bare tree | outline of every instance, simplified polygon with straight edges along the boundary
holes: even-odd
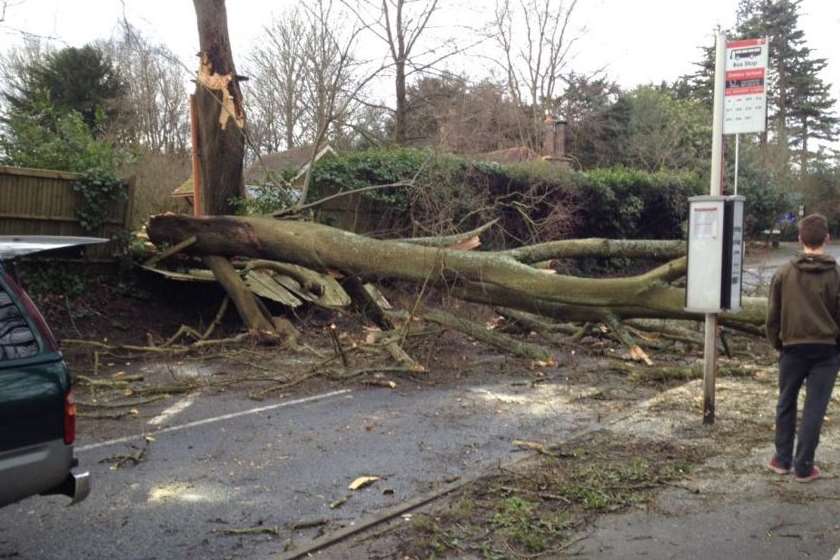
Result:
[[[524,132],[525,139],[536,143],[544,112],[554,110],[553,104],[561,92],[562,76],[568,65],[570,49],[579,37],[571,35],[570,24],[578,0],[571,0],[567,3],[562,0],[519,0],[515,6],[510,0],[497,0],[492,35],[502,54],[502,60],[498,62],[504,72],[511,97],[522,107],[529,107],[531,115],[529,126]]]
[[[390,63],[394,70],[395,104],[393,111],[394,120],[393,137],[396,143],[401,144],[407,140],[407,115],[409,108],[407,101],[407,81],[411,75],[431,71],[444,60],[469,48],[458,46],[455,40],[449,39],[424,48],[419,47],[420,38],[431,28],[431,20],[439,10],[439,0],[365,0],[361,4],[366,10],[377,14],[373,23],[368,26],[376,36],[387,45]],[[356,7],[361,3],[342,0],[357,16],[362,21],[366,21],[366,16]]]
[[[126,90],[122,102],[126,109],[120,113],[127,116],[119,125],[129,141],[155,152],[180,153],[187,149],[189,136],[188,96],[186,90],[187,70],[172,52],[163,45],[154,45],[126,21],[122,21],[121,36],[101,45],[110,56],[124,79]]]
[[[347,124],[360,93],[370,81],[381,72],[383,66],[375,67],[364,75],[360,75],[363,65],[353,54],[360,34],[366,27],[359,24],[349,27],[339,22],[348,19],[335,10],[333,0],[317,0],[314,6],[307,7],[306,22],[306,42],[302,59],[304,89],[302,102],[307,109],[308,128],[311,132],[312,162],[331,131],[336,131]],[[307,172],[299,201],[302,205],[306,200],[311,180],[311,164]]]
[[[247,70],[250,80],[246,84],[249,112],[249,132],[256,149],[269,152],[292,148],[297,144],[301,134],[301,125],[304,111],[303,100],[305,70],[304,65],[305,50],[310,42],[307,36],[308,27],[297,8],[284,13],[264,28],[263,36],[247,58]]]

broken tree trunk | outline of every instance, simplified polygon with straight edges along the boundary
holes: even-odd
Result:
[[[151,218],[148,230],[152,242],[174,244],[195,235],[197,241],[186,250],[191,253],[264,258],[283,261],[322,271],[330,269],[366,277],[384,277],[445,286],[456,296],[465,300],[513,308],[568,320],[601,321],[607,316],[623,319],[638,317],[697,318],[684,310],[684,290],[668,286],[667,282],[685,273],[685,261],[680,259],[645,274],[624,278],[591,279],[549,273],[520,262],[517,258],[541,260],[575,252],[581,241],[573,240],[552,242],[550,251],[545,243],[538,256],[526,252],[473,252],[442,249],[401,242],[376,240],[315,223],[254,217],[211,216],[199,217],[162,215]],[[766,306],[765,298],[744,298],[744,310],[737,314],[722,316],[732,322],[758,326],[764,322]],[[641,248],[648,244],[654,254],[661,250],[663,241],[610,241],[612,255],[621,255],[619,247],[627,243],[635,255],[643,254]]]
[[[224,288],[231,299],[249,331],[256,331],[262,333],[274,333],[275,329],[272,320],[258,303],[253,293],[249,290],[240,277],[238,272],[226,258],[217,256],[205,256],[204,261]]]
[[[242,97],[233,60],[228,32],[225,0],[193,0],[197,18],[200,49],[200,61],[196,84],[196,93],[199,140],[198,153],[200,160],[200,178],[203,191],[203,210],[205,214],[231,214],[234,210],[231,200],[244,194],[243,169],[245,116],[242,103]]]

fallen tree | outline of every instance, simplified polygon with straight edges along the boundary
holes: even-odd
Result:
[[[685,260],[680,258],[641,275],[619,278],[591,279],[558,274],[530,266],[532,262],[583,255],[675,257],[685,252],[679,241],[565,240],[500,252],[469,252],[400,241],[376,240],[316,223],[256,217],[213,216],[192,217],[167,214],[153,217],[148,226],[149,238],[158,245],[174,245],[195,236],[195,242],[184,248],[186,252],[202,256],[249,257],[290,263],[321,272],[333,271],[348,276],[397,279],[442,287],[462,300],[516,309],[568,321],[611,321],[638,318],[699,318],[684,310],[684,289],[669,286],[670,282],[685,275]],[[753,330],[764,322],[767,301],[762,298],[744,298],[742,310],[736,314],[723,314],[725,324]]]

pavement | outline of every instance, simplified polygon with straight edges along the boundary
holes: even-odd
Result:
[[[718,394],[719,419],[716,426],[704,429],[690,406],[702,390],[701,381],[696,381],[664,393],[639,406],[634,413],[610,428],[619,437],[624,433],[720,447],[722,453],[711,458],[686,479],[660,492],[648,507],[617,515],[602,516],[583,536],[574,558],[606,560],[613,559],[735,559],[788,560],[798,558],[840,560],[840,429],[831,419],[840,407],[840,398],[833,401],[816,460],[825,473],[824,478],[809,484],[798,484],[790,477],[773,474],[766,466],[773,453],[773,398],[775,387],[771,382],[762,384],[741,380],[719,381]],[[754,447],[736,442],[741,439],[764,442]],[[672,411],[673,405],[681,406],[686,412]],[[752,400],[749,407],[740,408],[738,404]]]
[[[832,420],[840,411],[840,396],[837,391],[830,406],[817,459],[827,476],[811,484],[797,484],[788,476],[775,475],[765,467],[773,453],[773,416],[776,386],[772,381],[761,385],[738,381],[718,381],[718,414],[724,431],[758,432],[759,440],[766,439],[766,444],[740,449],[735,445],[710,460],[688,479],[659,493],[650,508],[600,517],[591,529],[581,536],[580,546],[574,550],[574,558],[605,560],[620,559],[788,560],[798,558],[840,560],[840,425]],[[657,396],[639,407],[634,414],[612,427],[618,438],[623,433],[661,437],[674,441],[689,441],[705,438],[714,443],[720,426],[703,431],[697,428],[696,401],[702,390],[698,382],[693,382]],[[745,265],[745,288],[767,285],[775,271],[800,250],[797,243],[782,243],[779,248],[749,257]],[[681,405],[683,412],[657,406],[668,399]],[[739,403],[754,400],[745,416],[736,415]],[[826,250],[840,261],[840,244],[831,243]]]
[[[354,388],[259,403],[235,394],[185,396],[127,436],[77,442],[77,453],[84,468],[93,471],[93,492],[85,502],[69,508],[64,497],[35,497],[0,510],[0,558],[31,559],[102,559],[141,560],[183,558],[275,558],[290,539],[305,540],[346,525],[368,513],[379,511],[512,456],[512,439],[569,434],[597,423],[594,413],[572,403],[570,389],[561,383],[546,383],[534,388],[512,385],[512,378],[496,377],[484,382],[466,381],[446,387]],[[112,468],[114,458],[142,450],[144,431],[153,437],[141,463]],[[361,475],[375,475],[382,479],[366,489],[350,493],[347,485]],[[276,534],[249,533],[229,536],[225,530],[276,529]],[[292,525],[313,523],[317,528],[295,531]],[[332,510],[328,504],[347,498],[346,504]]]

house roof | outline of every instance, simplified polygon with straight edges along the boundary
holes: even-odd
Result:
[[[285,171],[296,171],[293,182],[306,173],[309,162],[312,157],[312,145],[306,145],[297,147],[281,152],[275,152],[263,155],[255,162],[246,169],[244,175],[246,184],[258,184],[264,182],[267,177],[268,173],[281,173]],[[328,154],[336,155],[335,151],[330,145],[326,145],[315,155],[315,162]]]
[[[191,175],[171,193],[171,196],[176,198],[191,197],[194,195],[194,190],[193,179]]]

